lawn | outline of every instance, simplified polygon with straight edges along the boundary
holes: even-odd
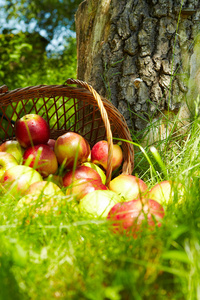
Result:
[[[113,233],[107,220],[94,218],[82,214],[74,208],[71,198],[67,199],[59,211],[51,210],[47,213],[35,213],[35,207],[28,207],[24,210],[17,209],[17,201],[9,194],[1,194],[0,209],[0,300],[47,299],[130,300],[150,299],[185,299],[189,300],[200,299],[200,195],[199,169],[200,161],[200,121],[197,117],[191,124],[185,135],[167,138],[156,145],[157,155],[153,152],[151,147],[143,147],[139,144],[134,144],[135,150],[135,168],[132,174],[138,176],[145,181],[150,189],[157,182],[165,180],[173,180],[181,183],[184,187],[184,198],[178,189],[171,202],[164,205],[165,215],[161,227],[157,227],[152,231],[145,227],[137,238],[125,235]]]

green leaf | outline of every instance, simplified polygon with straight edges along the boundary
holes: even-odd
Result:
[[[190,261],[186,253],[182,251],[175,250],[171,250],[171,251],[164,252],[162,255],[162,258],[166,260],[173,260],[185,263],[190,263]]]
[[[30,50],[31,51],[33,47],[31,46],[33,45],[26,43],[25,43],[18,45],[16,48],[16,49],[21,50],[24,48],[26,48]]]

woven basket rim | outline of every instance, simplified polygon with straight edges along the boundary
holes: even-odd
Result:
[[[109,149],[109,157],[108,166],[110,166],[113,154],[113,144],[112,133],[110,127],[110,121],[108,117],[108,112],[112,110],[112,115],[116,116],[117,120],[122,123],[123,127],[123,131],[126,132],[126,136],[128,137],[127,144],[128,151],[130,152],[128,156],[129,156],[128,161],[125,162],[123,166],[123,173],[132,173],[134,166],[134,151],[133,144],[131,144],[132,140],[130,132],[124,117],[114,105],[106,98],[101,96],[87,83],[79,80],[75,80],[70,78],[64,84],[50,85],[45,85],[45,84],[33,86],[33,85],[12,90],[8,90],[7,86],[0,87],[0,107],[11,104],[11,103],[34,98],[47,97],[53,97],[61,95],[65,95],[67,92],[67,97],[71,96],[70,97],[78,99],[77,95],[84,97],[84,101],[86,101],[97,104],[100,109],[101,115],[103,119],[106,131],[107,139],[110,144]],[[111,175],[112,170],[109,170],[107,175],[108,181],[110,181]],[[103,112],[101,111],[103,108]]]

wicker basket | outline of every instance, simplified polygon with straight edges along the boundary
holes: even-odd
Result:
[[[42,85],[16,89],[10,92],[5,85],[0,88],[0,142],[10,139],[14,139],[14,124],[16,120],[29,113],[37,113],[46,119],[50,125],[51,133],[50,137],[55,139],[67,131],[73,131],[79,133],[87,139],[91,147],[98,141],[105,139],[108,141],[109,148],[108,157],[108,168],[106,174],[108,184],[111,179],[112,170],[111,163],[113,152],[113,137],[119,138],[124,140],[131,141],[131,136],[124,118],[112,103],[106,99],[101,97],[92,87],[85,82],[78,80],[68,79],[64,85]],[[132,144],[128,142],[122,141],[122,148],[124,156],[124,160],[122,168],[123,173],[131,174],[134,166],[134,149]],[[74,84],[77,86],[70,86]]]

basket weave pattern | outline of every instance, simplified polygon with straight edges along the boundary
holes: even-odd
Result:
[[[0,87],[0,142],[10,139],[14,139],[14,122],[26,114],[35,113],[41,115],[50,125],[51,133],[50,137],[54,139],[68,131],[73,131],[78,133],[87,139],[91,147],[98,141],[105,139],[108,141],[109,147],[108,159],[107,182],[111,179],[112,170],[111,165],[113,146],[113,137],[131,141],[131,136],[124,118],[113,104],[106,99],[101,97],[92,87],[85,82],[78,80],[68,79],[64,85],[42,85],[16,89],[12,91],[8,91],[6,86]],[[123,173],[131,174],[134,166],[134,149],[131,143],[122,141],[122,147],[124,158],[124,162],[122,168]],[[76,86],[71,86],[71,84],[76,84]]]

